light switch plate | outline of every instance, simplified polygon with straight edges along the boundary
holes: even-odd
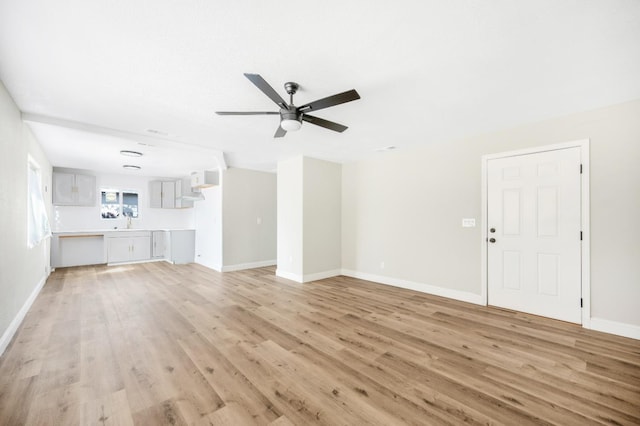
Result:
[[[476,225],[476,223],[475,218],[463,218],[462,221],[462,227],[475,227]]]

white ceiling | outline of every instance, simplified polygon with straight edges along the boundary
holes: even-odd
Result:
[[[203,168],[217,168],[220,151],[230,166],[273,171],[278,160],[301,154],[342,163],[377,154],[375,150],[392,144],[402,150],[414,145],[451,141],[460,137],[640,98],[640,0],[491,0],[419,1],[345,0],[307,1],[123,0],[101,1],[0,0],[0,77],[31,126],[54,166],[85,168],[120,174],[126,159],[117,153],[123,148],[143,151],[141,175],[178,176]],[[360,100],[319,111],[315,115],[347,125],[350,129],[340,134],[306,123],[301,130],[274,140],[278,116],[216,116],[214,110],[278,110],[273,103],[242,75],[246,72],[260,74],[287,100],[282,84],[291,80],[302,85],[294,100],[298,105],[354,88],[362,95]]]

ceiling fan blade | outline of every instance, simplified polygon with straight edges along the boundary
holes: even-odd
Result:
[[[288,109],[288,105],[284,100],[259,74],[254,74],[244,73],[245,77],[247,78],[266,95],[273,101],[282,109]]]
[[[303,112],[311,111],[315,111],[329,107],[352,101],[359,99],[361,98],[357,91],[352,89],[348,91],[331,96],[302,105],[298,109]]]
[[[281,113],[277,112],[237,112],[219,111],[214,112],[218,115],[278,115]]]
[[[320,118],[304,114],[303,113],[302,120],[337,132],[341,132],[345,131],[348,127],[337,123]]]
[[[275,133],[274,136],[274,138],[278,138],[283,137],[285,136],[287,132],[280,126],[278,126],[278,128]]]

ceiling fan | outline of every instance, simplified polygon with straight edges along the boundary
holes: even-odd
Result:
[[[280,107],[280,111],[236,112],[231,112],[219,111],[215,114],[222,115],[280,115],[280,124],[274,135],[275,138],[286,136],[287,131],[297,131],[301,126],[303,121],[338,132],[342,132],[349,127],[314,116],[308,115],[308,112],[315,111],[359,99],[360,97],[356,90],[351,90],[321,99],[299,106],[293,105],[293,95],[297,92],[299,85],[293,82],[289,82],[285,83],[284,87],[286,91],[290,96],[290,101],[288,105],[277,92],[258,74],[253,74],[245,73],[244,75],[259,89]]]

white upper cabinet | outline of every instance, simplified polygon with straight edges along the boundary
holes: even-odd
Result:
[[[53,205],[83,206],[94,206],[96,203],[96,180],[95,176],[61,172],[53,172]]]
[[[150,208],[162,208],[162,181],[151,181],[149,184],[149,192]]]
[[[206,188],[217,185],[219,184],[218,173],[214,171],[200,171],[191,173],[190,179],[192,188]]]
[[[78,205],[87,206],[91,206],[95,205],[96,199],[96,176],[76,174],[75,176],[76,194]]]
[[[162,181],[158,180],[149,182],[150,208],[176,208],[176,185],[174,181]]]
[[[175,208],[176,198],[176,181],[167,181],[162,183],[162,208]]]
[[[190,180],[188,179],[180,179],[178,180],[161,180],[151,181],[149,184],[150,203],[149,204],[151,208],[163,208],[167,209],[180,208],[188,208],[193,207],[193,201],[182,197],[191,193]]]
[[[58,205],[73,205],[75,192],[74,190],[75,182],[75,175],[65,173],[53,172],[53,204]]]

